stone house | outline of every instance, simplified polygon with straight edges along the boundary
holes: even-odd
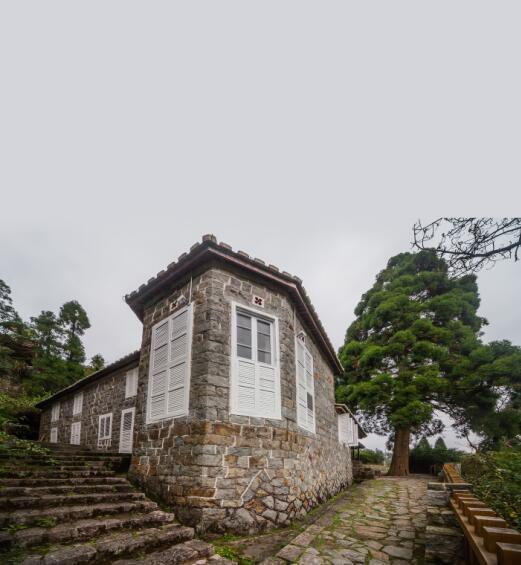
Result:
[[[334,377],[343,369],[299,278],[216,241],[215,236],[204,236],[202,240],[137,290],[126,296],[126,301],[144,325],[140,350],[77,382],[42,402],[41,441],[80,444],[89,448],[133,453],[128,476],[149,494],[172,506],[180,520],[201,530],[253,532],[289,522],[352,483],[351,450],[365,434],[345,405],[334,405]]]

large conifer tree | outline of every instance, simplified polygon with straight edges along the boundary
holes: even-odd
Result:
[[[347,330],[345,344],[339,352],[345,371],[337,389],[338,400],[347,403],[361,411],[369,430],[378,433],[391,433],[393,441],[393,454],[389,475],[407,475],[409,471],[409,446],[411,434],[428,434],[440,431],[439,423],[433,419],[434,409],[445,409],[451,397],[451,389],[467,378],[464,360],[479,344],[479,331],[485,321],[476,314],[480,302],[475,278],[472,274],[455,280],[448,277],[446,263],[432,252],[404,253],[390,259],[385,269],[379,273],[373,286],[362,298],[355,310],[356,319]]]

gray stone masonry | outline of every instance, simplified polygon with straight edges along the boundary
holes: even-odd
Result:
[[[59,421],[52,423],[51,419],[52,405],[46,406],[42,413],[40,423],[40,441],[50,442],[50,431],[52,427],[58,427],[58,443],[70,443],[71,437],[71,426],[73,422],[81,421],[81,445],[97,450],[119,451],[121,413],[124,409],[134,407],[136,403],[136,396],[125,399],[126,372],[136,366],[138,362],[133,362],[93,382],[87,383],[80,389],[65,395],[57,400],[60,404]],[[105,441],[102,445],[98,445],[98,438],[99,416],[108,413],[112,413],[112,428],[110,442]],[[73,405],[75,393],[83,391],[83,404],[81,414],[73,415]]]
[[[131,479],[174,508],[179,518],[202,531],[207,530],[251,533],[287,523],[352,483],[350,450],[338,443],[337,420],[334,403],[334,372],[295,314],[293,305],[287,296],[256,281],[212,264],[207,270],[147,307],[144,316],[136,418],[137,435],[130,473]],[[264,313],[278,316],[279,330],[282,419],[276,420],[230,415],[231,321],[232,301],[251,307],[253,295],[264,297]],[[189,415],[185,417],[145,425],[145,414],[152,326],[171,313],[181,295],[188,299],[191,285],[194,311]],[[314,360],[316,434],[300,429],[296,421],[295,334],[304,329]]]

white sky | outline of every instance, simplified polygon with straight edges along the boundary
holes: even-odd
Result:
[[[335,346],[340,345],[359,298],[391,255],[409,249],[413,221],[445,215],[520,215],[521,85],[519,70],[521,4],[517,2],[237,2],[126,2],[4,2],[0,8],[0,276],[12,287],[15,304],[25,319],[44,309],[57,310],[64,301],[76,298],[87,309],[92,325],[85,338],[88,356],[100,351],[109,362],[140,346],[140,324],[121,298],[163,268],[206,232],[301,277]],[[502,264],[479,276],[483,314],[490,319],[487,339],[506,338],[520,344],[519,264]]]

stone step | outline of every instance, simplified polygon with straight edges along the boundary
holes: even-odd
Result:
[[[35,487],[54,486],[61,485],[65,486],[88,485],[109,485],[128,484],[127,478],[120,476],[114,476],[114,472],[107,476],[92,476],[63,478],[41,477],[16,478],[12,477],[6,478],[0,478],[0,487]]]
[[[184,563],[193,563],[197,560],[209,557],[213,554],[213,546],[200,540],[190,540],[190,541],[178,544],[165,550],[154,552],[138,558],[122,559],[113,562],[114,565],[176,565]],[[216,559],[215,563],[222,563],[222,559]]]
[[[114,502],[144,500],[146,496],[141,492],[134,491],[128,492],[102,492],[75,494],[42,494],[39,496],[26,496],[18,497],[0,498],[0,508],[9,510],[26,509],[36,507],[40,508],[54,506],[76,506],[88,504],[95,502]]]
[[[167,553],[175,552],[178,547],[187,540],[191,540],[194,534],[194,529],[176,524],[168,524],[157,528],[149,528],[132,532],[111,533],[97,538],[86,544],[62,545],[54,546],[44,555],[37,554],[29,555],[20,562],[24,565],[49,564],[56,565],[68,565],[72,563],[109,563],[126,555],[130,556],[138,554],[137,562],[142,563],[142,554],[155,549],[168,547]],[[194,549],[192,553],[194,557],[199,553]],[[211,551],[211,549],[205,548],[207,553]],[[180,564],[183,561],[175,561]]]
[[[15,529],[17,525],[29,526],[36,525],[43,522],[60,523],[75,520],[85,519],[103,515],[127,513],[132,512],[150,512],[158,509],[157,504],[151,501],[145,499],[136,501],[126,501],[114,503],[103,503],[91,504],[87,506],[68,506],[49,508],[28,509],[16,510],[12,512],[0,512],[0,528],[9,529]]]
[[[0,471],[0,478],[63,478],[61,479],[80,477],[104,477],[113,476],[114,472],[113,470],[101,469],[73,469],[63,470],[48,468],[50,469],[44,469],[40,468],[36,469],[12,469],[2,468]]]
[[[134,530],[138,528],[157,527],[166,524],[177,523],[173,514],[158,510],[142,514],[122,514],[107,518],[99,518],[79,520],[69,523],[65,523],[49,528],[37,527],[22,529],[11,534],[7,532],[0,532],[0,548],[26,548],[39,545],[84,541],[106,533],[122,530]]]
[[[75,494],[86,493],[125,492],[131,492],[135,491],[134,487],[129,483],[123,479],[121,483],[116,483],[100,484],[96,483],[92,484],[64,484],[65,481],[58,481],[55,485],[39,486],[0,486],[0,497],[17,497],[40,496],[50,494],[55,494],[73,493]]]

